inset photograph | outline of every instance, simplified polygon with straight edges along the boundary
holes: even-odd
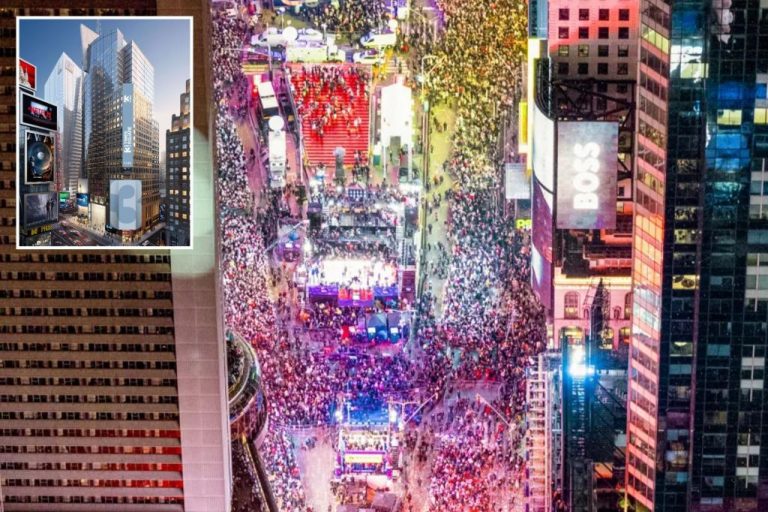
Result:
[[[192,218],[192,17],[17,17],[17,131],[18,135],[17,222],[17,249],[93,248],[132,249],[145,247],[191,248]]]

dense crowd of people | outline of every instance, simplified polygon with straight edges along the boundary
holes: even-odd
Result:
[[[525,370],[529,358],[544,348],[543,314],[527,284],[529,277],[527,234],[511,228],[512,222],[500,221],[494,200],[499,180],[498,130],[521,87],[519,80],[525,37],[524,4],[513,0],[498,0],[494,6],[438,0],[446,21],[444,33],[436,39],[413,38],[412,66],[418,69],[420,56],[428,52],[438,56],[425,84],[430,101],[448,103],[457,115],[451,154],[445,169],[457,185],[456,191],[434,200],[434,210],[442,199],[449,203],[448,245],[438,245],[439,264],[426,267],[447,277],[444,290],[425,289],[417,298],[418,331],[415,356],[406,352],[385,356],[375,353],[346,353],[340,356],[313,350],[310,343],[317,331],[330,328],[335,331],[359,318],[338,307],[311,313],[302,330],[292,329],[301,308],[291,293],[274,291],[288,281],[289,273],[272,264],[267,252],[279,214],[274,201],[260,204],[249,188],[247,175],[254,158],[249,158],[235,127],[243,111],[231,105],[248,84],[229,48],[239,48],[250,29],[242,20],[220,16],[214,18],[216,142],[222,274],[226,324],[254,346],[260,362],[271,424],[260,449],[274,493],[283,510],[306,512],[307,506],[292,442],[284,428],[294,426],[319,426],[333,423],[333,407],[352,396],[370,395],[378,399],[408,395],[418,382],[424,396],[448,394],[455,379],[492,380],[501,384],[501,395],[493,404],[510,424],[521,424],[524,410]],[[518,454],[523,431],[501,432],[501,419],[484,405],[464,399],[455,404],[427,438],[434,464],[429,485],[432,510],[490,511],[494,502],[494,487],[510,486],[509,474],[519,474],[523,466]],[[300,115],[312,117],[319,137],[328,128],[345,122],[350,135],[357,129],[347,101],[368,94],[365,72],[312,66],[301,71],[293,83]],[[380,2],[344,1],[300,9],[314,26],[326,25],[329,31],[358,34],[382,25],[388,16]],[[338,219],[344,208],[360,208],[366,213],[378,202],[407,200],[393,187],[373,188],[361,201],[330,190],[310,200],[334,201]],[[362,253],[372,247],[386,253],[391,245],[362,237],[339,244],[329,232],[325,240],[316,244],[317,257],[329,257],[351,248]],[[442,309],[437,310],[435,296],[443,295]]]
[[[324,25],[329,32],[339,33],[351,39],[375,29],[380,29],[386,26],[389,16],[386,6],[386,2],[382,0],[338,0],[334,2],[320,2],[315,5],[303,4],[301,8],[301,16],[313,26],[320,27]]]

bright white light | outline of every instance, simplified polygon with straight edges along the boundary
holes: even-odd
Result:
[[[389,419],[390,423],[394,423],[397,422],[398,416],[397,410],[393,408],[389,410]]]
[[[312,246],[311,242],[307,239],[306,238],[303,244],[303,248],[304,252],[309,253],[312,251]]]
[[[334,416],[337,422],[341,422],[343,418],[343,413],[340,407],[335,411]]]

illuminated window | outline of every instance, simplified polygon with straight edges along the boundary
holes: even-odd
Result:
[[[564,297],[564,317],[570,319],[574,319],[578,318],[579,296],[578,292],[567,292]]]
[[[768,123],[768,108],[755,108],[754,115],[754,123],[763,125]]]
[[[589,45],[587,44],[580,44],[578,48],[578,56],[581,57],[589,57]]]
[[[741,125],[742,121],[742,110],[737,110],[726,109],[724,110],[718,110],[717,125],[728,125],[737,126]]]
[[[569,54],[569,45],[559,45],[558,50],[558,55],[560,56],[567,57]]]
[[[627,45],[619,45],[617,49],[617,53],[618,57],[628,57],[629,55],[629,46]]]

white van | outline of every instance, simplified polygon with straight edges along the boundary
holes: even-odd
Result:
[[[397,34],[393,32],[377,32],[373,31],[362,37],[360,41],[363,47],[368,48],[383,48],[395,46],[397,39]]]
[[[258,35],[251,36],[251,45],[256,46],[268,46],[272,47],[277,46],[287,46],[287,40],[281,31],[275,27],[268,27],[265,31]]]

